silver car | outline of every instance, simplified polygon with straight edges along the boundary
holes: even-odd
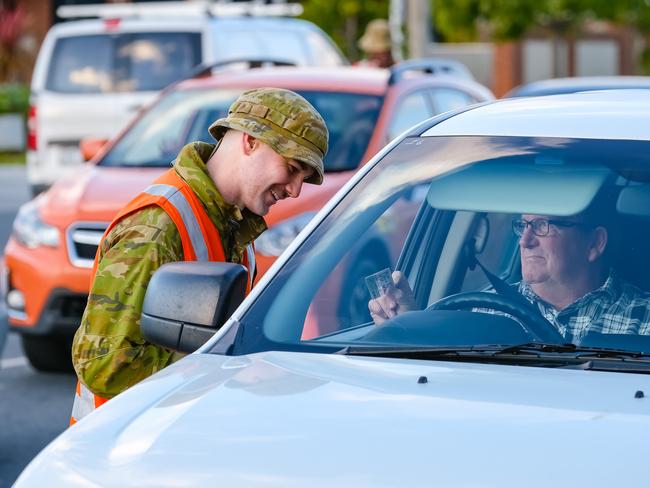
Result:
[[[147,291],[142,318],[143,334],[151,341],[192,354],[114,398],[61,435],[26,468],[15,486],[91,486],[384,487],[477,486],[486,487],[613,486],[645,484],[650,423],[650,131],[650,93],[629,90],[498,101],[442,114],[409,130],[367,164],[313,219],[245,299],[245,268],[227,263],[172,263],[157,270]],[[353,315],[337,306],[348,279],[367,284],[368,313]],[[371,240],[390,252],[366,252],[364,273],[349,277],[343,263]]]

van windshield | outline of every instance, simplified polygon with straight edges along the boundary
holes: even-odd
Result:
[[[46,89],[54,92],[65,93],[102,93],[144,91],[157,91],[171,83],[188,75],[201,59],[200,33],[175,32],[145,33],[76,36],[59,39],[53,53],[46,84]]]

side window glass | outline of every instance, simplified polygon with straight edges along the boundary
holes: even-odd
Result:
[[[438,88],[431,91],[430,93],[433,100],[436,114],[437,114],[463,107],[476,102],[476,100],[467,93],[451,88]]]
[[[168,32],[170,33],[151,33],[128,35],[123,36],[116,44],[115,60],[116,72],[116,87],[118,91],[156,91],[188,75],[196,65],[200,63],[201,55],[200,38],[199,34]]]
[[[389,267],[394,272],[408,234],[422,201],[422,193],[404,192],[364,233],[363,238],[355,243],[323,282],[313,299],[307,315],[303,331],[303,339],[309,339],[372,321],[368,309],[370,295],[365,278]]]
[[[483,249],[476,256],[480,263],[493,273],[503,279],[508,280],[511,276],[516,265],[518,253],[518,240],[512,231],[511,223],[514,216],[510,214],[488,214],[478,218],[483,219],[481,230],[476,230],[474,239],[480,240],[485,238],[485,242],[479,242]],[[474,270],[468,269],[460,291],[474,291],[483,290],[490,287],[489,281],[482,270],[477,266]]]
[[[265,58],[291,61],[299,65],[308,65],[305,51],[305,43],[294,31],[283,31],[275,29],[256,30],[242,28],[234,29],[221,29],[215,36],[215,45],[216,57],[221,60],[236,59],[254,59]]]
[[[398,103],[394,116],[389,126],[388,133],[388,140],[391,140],[412,126],[434,115],[429,102],[424,92],[420,91],[408,95]]]
[[[50,61],[49,70],[46,86],[48,90],[63,93],[104,93],[113,91],[112,66],[113,44],[109,36],[79,36],[59,39],[57,43]]]
[[[179,111],[161,121],[160,126],[164,126],[164,130],[154,127],[142,134],[143,139],[146,138],[148,144],[136,144],[130,145],[123,155],[122,159],[122,163],[128,165],[139,165],[137,164],[150,165],[172,161],[176,156],[185,143],[187,133],[197,115],[197,111],[189,111],[182,113]]]
[[[306,41],[310,51],[310,58],[318,60],[318,64],[324,66],[338,66],[342,64],[342,60],[340,55],[330,43],[320,34],[316,32],[308,32],[306,35]]]
[[[305,51],[306,47],[304,40],[299,37],[297,33],[293,32],[275,30],[265,35],[262,33],[260,37],[265,50],[269,53],[269,57],[273,58],[272,53],[282,53],[281,58],[285,58],[299,64],[304,65],[309,64]]]
[[[196,118],[187,134],[187,136],[183,142],[183,144],[187,144],[193,141],[200,141],[213,144],[215,139],[210,135],[209,130],[210,125],[215,121],[219,119],[227,116],[229,105],[221,105],[223,106],[207,107],[198,111]]]
[[[451,294],[470,291],[482,291],[492,288],[489,280],[478,265],[471,270],[468,254],[472,249],[477,260],[490,272],[509,282],[518,280],[518,241],[511,229],[512,214],[481,213],[466,211],[455,211],[451,216],[444,244],[441,248],[435,268],[434,276],[427,305]]]
[[[159,33],[79,36],[59,39],[51,59],[46,87],[50,90],[62,93],[106,93],[130,91],[156,91],[185,76],[201,61],[200,35],[193,33],[183,33],[165,32]]]

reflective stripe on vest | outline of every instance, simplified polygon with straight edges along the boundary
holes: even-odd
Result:
[[[70,422],[71,426],[90,413],[106,401],[106,400],[96,396],[78,380],[77,384]]]
[[[152,195],[165,197],[176,209],[183,219],[198,261],[209,261],[208,249],[203,237],[199,223],[190,205],[185,196],[179,189],[171,185],[159,184],[153,184],[143,191]],[[256,266],[255,253],[252,243],[246,247],[247,258],[245,263],[248,269],[249,281],[249,288],[252,288],[255,276]]]
[[[206,240],[210,234],[204,235],[199,220],[186,196],[178,187],[163,183],[155,183],[142,192],[153,197],[161,197],[167,200],[168,204],[179,214],[197,260],[206,262],[210,260],[210,253]],[[70,425],[72,425],[108,400],[95,395],[78,380],[76,393],[71,414]],[[252,288],[256,270],[254,248],[252,244],[247,246],[243,261],[248,270],[248,279],[247,294]],[[109,233],[114,224],[122,218],[125,214],[120,214],[106,231],[105,236]],[[219,254],[223,257],[223,249]],[[207,215],[201,218],[207,219]],[[220,238],[217,232],[216,237]]]
[[[143,191],[152,195],[165,197],[176,209],[184,222],[198,261],[209,261],[208,249],[203,237],[199,223],[188,201],[178,188],[169,185],[159,184],[153,184]]]

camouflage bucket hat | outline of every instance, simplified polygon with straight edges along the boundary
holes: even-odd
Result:
[[[328,149],[328,131],[324,120],[314,107],[301,96],[289,90],[274,88],[260,88],[244,92],[229,108],[228,116],[217,120],[209,128],[210,133],[218,142],[228,129],[239,130],[259,139],[273,148],[277,153],[286,158],[302,162],[315,170],[313,175],[305,182],[321,185],[324,175],[323,159]]]

